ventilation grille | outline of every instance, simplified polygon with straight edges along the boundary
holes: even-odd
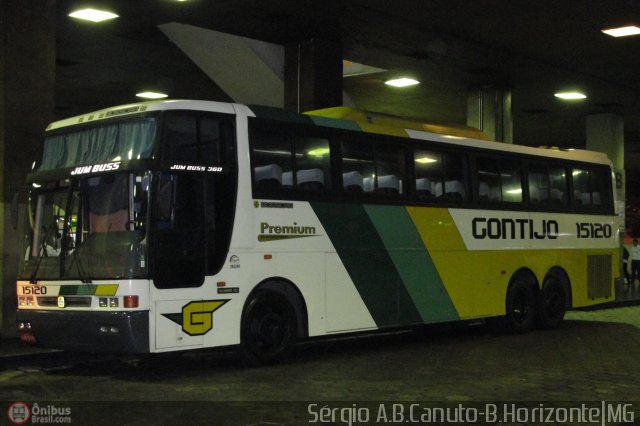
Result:
[[[611,297],[612,280],[612,259],[611,255],[591,255],[587,257],[587,263],[588,269],[587,273],[588,295],[589,298],[596,298]]]

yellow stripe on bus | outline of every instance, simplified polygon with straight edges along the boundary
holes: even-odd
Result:
[[[95,295],[98,296],[115,296],[118,288],[118,284],[107,284],[105,285],[97,285],[96,288]]]

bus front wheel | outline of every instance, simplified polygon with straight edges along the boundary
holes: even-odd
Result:
[[[518,277],[512,283],[507,291],[506,304],[506,314],[505,321],[508,330],[513,332],[520,333],[531,330],[535,324],[538,303],[535,288],[530,282],[522,277]]]
[[[250,299],[244,310],[241,332],[241,348],[244,360],[248,365],[260,365],[276,363],[290,353],[296,339],[297,324],[295,310],[285,297],[275,292],[267,291],[257,291]]]

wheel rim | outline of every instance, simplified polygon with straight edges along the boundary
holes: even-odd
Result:
[[[558,291],[554,289],[546,294],[543,301],[543,309],[547,318],[552,319],[558,318],[561,314],[563,309],[564,303],[563,297]]]
[[[530,315],[531,309],[532,309],[531,302],[528,292],[524,290],[519,290],[514,299],[513,307],[512,312],[514,320],[519,324],[523,324],[526,323]]]
[[[286,346],[289,339],[290,330],[286,314],[280,310],[265,306],[258,310],[251,318],[249,325],[249,334],[251,345],[257,351],[263,353],[276,353]]]

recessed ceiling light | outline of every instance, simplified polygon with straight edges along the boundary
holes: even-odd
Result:
[[[622,37],[636,35],[640,34],[640,28],[636,26],[626,26],[624,27],[614,28],[603,30],[601,31],[608,35],[615,37]]]
[[[141,98],[150,99],[159,99],[168,97],[168,95],[164,93],[150,91],[146,91],[146,92],[137,93],[136,96]]]
[[[86,9],[78,10],[73,12],[68,15],[73,18],[95,22],[101,22],[107,20],[113,19],[119,17],[119,15],[106,11],[88,8]]]
[[[586,95],[580,92],[559,92],[554,94],[555,97],[565,100],[577,100],[586,99],[587,97]]]
[[[394,79],[386,81],[385,84],[388,85],[396,87],[405,87],[419,84],[420,82],[414,79],[406,78],[400,78],[398,79]]]

